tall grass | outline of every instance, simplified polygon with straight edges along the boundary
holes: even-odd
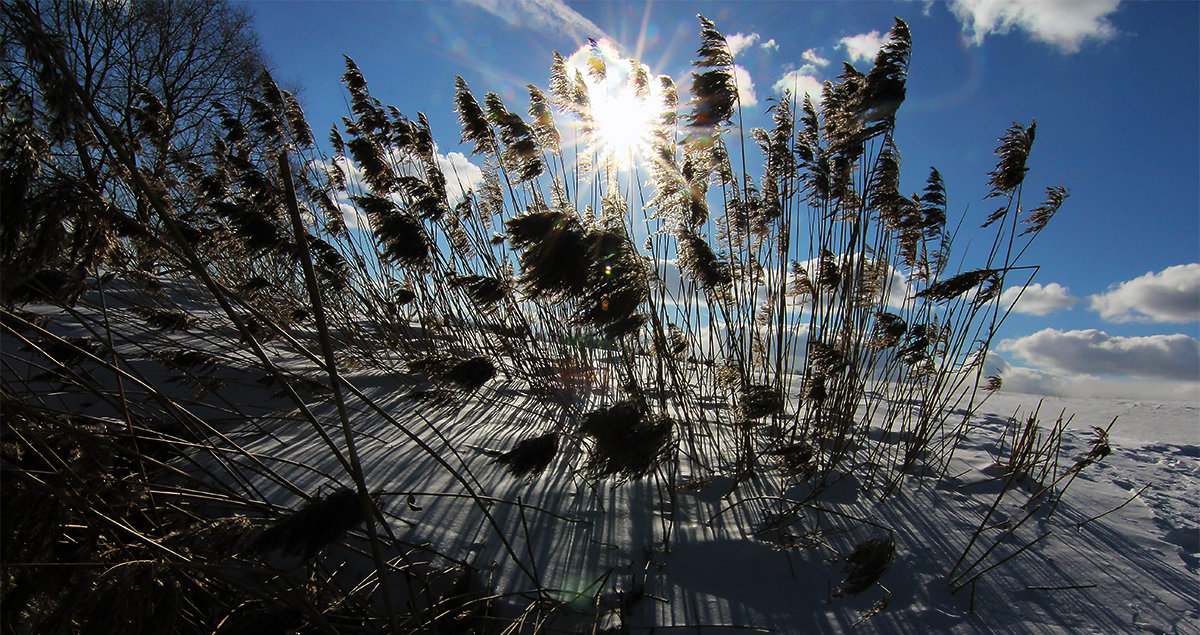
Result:
[[[248,114],[224,116],[207,163],[177,160],[155,175],[139,167],[140,144],[117,133],[96,110],[32,8],[14,11],[24,30],[18,93],[4,116],[5,161],[54,178],[32,179],[19,194],[42,223],[4,228],[5,263],[23,261],[3,285],[4,509],[29,509],[5,523],[4,627],[10,631],[246,630],[266,620],[320,630],[455,631],[539,623],[559,611],[534,562],[523,504],[490,496],[464,453],[449,442],[439,414],[472,401],[507,408],[503,385],[536,396],[544,406],[522,413],[528,430],[494,457],[514,479],[533,479],[554,466],[584,485],[652,478],[664,503],[682,486],[719,476],[825,486],[853,472],[864,492],[886,498],[914,473],[943,474],[990,386],[981,386],[984,358],[1009,309],[996,301],[1004,289],[1029,283],[1035,270],[1019,261],[1067,195],[1058,187],[1029,214],[1022,211],[1022,184],[1036,126],[1015,124],[1000,137],[989,198],[1000,204],[982,223],[991,248],[972,269],[950,271],[954,228],[941,175],[931,169],[920,194],[905,197],[893,132],[904,95],[911,38],[899,19],[869,73],[847,66],[817,102],[785,93],[771,103],[771,129],[744,129],[729,47],[713,22],[703,19],[689,102],[681,105],[674,81],[633,60],[627,77],[610,76],[597,45],[584,73],[555,53],[547,91],[529,86],[529,106],[518,111],[491,92],[481,100],[457,77],[454,105],[483,177],[448,172],[425,115],[412,118],[374,98],[360,69],[348,58],[343,78],[352,112],[329,132],[329,155],[317,147],[297,100],[264,73]],[[350,405],[386,422],[435,461],[478,508],[532,594],[500,621],[494,596],[460,554],[437,553],[372,490],[357,454]],[[138,214],[97,197],[42,133],[48,121],[104,143]],[[331,459],[325,467],[292,465],[242,448],[229,432],[260,429],[281,412],[310,431]],[[597,114],[608,94],[595,86],[625,90],[657,113],[632,164],[612,152]],[[427,406],[411,420],[398,420],[345,377],[363,368],[386,372]],[[844,594],[873,586],[893,556],[890,539],[850,556]],[[152,93],[130,110],[160,154],[171,156]],[[321,553],[359,549],[371,570],[339,573]],[[526,548],[493,517],[497,502],[518,506]],[[1013,437],[1019,468],[1040,467],[1027,435]],[[254,395],[278,389],[277,400],[259,405],[233,396],[253,385]],[[305,566],[282,570],[271,558],[292,553]],[[272,504],[281,490],[298,502],[291,511]],[[98,616],[118,595],[118,616],[109,622]],[[674,520],[659,525],[659,542],[669,546]],[[337,404],[334,419],[316,413],[326,398]],[[902,442],[870,443],[874,432]],[[58,257],[69,244],[81,257]]]

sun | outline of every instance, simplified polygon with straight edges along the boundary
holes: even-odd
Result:
[[[654,80],[647,67],[634,60],[620,56],[611,43],[602,40],[590,46],[585,45],[571,58],[570,63],[584,79],[590,104],[593,129],[590,146],[602,156],[610,158],[619,168],[628,169],[650,154],[654,129],[664,109],[660,82]],[[603,69],[602,73],[595,72],[597,68]]]
[[[609,153],[621,164],[631,163],[649,149],[653,127],[659,114],[658,109],[650,99],[640,97],[631,89],[623,91],[616,91],[600,89],[601,94],[592,96],[593,113],[596,140],[603,151]]]

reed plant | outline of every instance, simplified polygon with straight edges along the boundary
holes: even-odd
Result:
[[[729,47],[714,23],[702,17],[689,101],[683,103],[673,80],[631,60],[627,76],[611,75],[595,42],[585,72],[555,53],[546,90],[530,85],[528,106],[518,110],[491,92],[480,101],[460,76],[454,86],[462,139],[483,167],[477,182],[446,168],[425,114],[411,117],[373,97],[358,65],[346,58],[343,78],[350,110],[319,148],[297,100],[263,72],[247,113],[223,112],[206,161],[174,155],[156,96],[146,89],[130,111],[144,137],[132,140],[108,125],[33,8],[18,2],[10,16],[23,35],[3,117],[5,174],[54,175],[5,183],[5,194],[28,208],[35,222],[4,226],[3,361],[5,554],[4,628],[8,630],[243,632],[267,620],[317,631],[462,632],[539,624],[568,609],[541,578],[522,503],[490,495],[440,416],[471,402],[509,408],[512,391],[535,397],[516,442],[493,457],[511,478],[533,481],[554,467],[601,499],[596,486],[650,478],[664,508],[688,485],[727,475],[780,488],[811,481],[817,491],[853,473],[863,491],[886,499],[914,474],[943,475],[993,381],[983,382],[983,360],[1009,309],[996,301],[1005,289],[1030,283],[1035,268],[1019,262],[1067,196],[1051,187],[1045,203],[1024,213],[1022,186],[1037,124],[1014,124],[1000,138],[989,198],[1000,205],[981,222],[991,248],[975,267],[954,273],[949,266],[955,231],[941,175],[931,169],[920,194],[904,196],[895,131],[912,46],[907,26],[897,19],[870,72],[847,65],[817,100],[785,93],[771,102],[771,129],[744,129]],[[524,585],[502,618],[497,597],[462,554],[436,552],[370,482],[357,453],[356,412],[369,413],[436,463],[474,504]],[[624,89],[656,114],[632,163],[606,146],[595,86]],[[53,151],[52,127],[103,143],[126,197],[114,202],[72,176],[73,163]],[[243,447],[244,434],[277,435],[279,419],[305,432],[330,460],[300,466]],[[890,539],[865,542],[850,556],[841,594],[857,594],[876,584],[897,548]],[[385,374],[424,405],[401,419],[347,377],[360,369]],[[1047,449],[1028,431],[1013,435],[1010,470],[1046,472]],[[336,570],[334,552],[356,552],[371,566],[350,573]],[[266,405],[233,398],[235,390],[280,391]],[[519,510],[520,533],[497,520],[497,503]],[[118,596],[121,618],[106,626],[95,611]],[[779,497],[761,497],[759,513],[779,517]],[[151,173],[139,159],[150,151],[169,160]],[[670,545],[674,517],[658,525],[658,544]],[[878,429],[901,443],[871,443]],[[826,514],[808,501],[794,512]]]

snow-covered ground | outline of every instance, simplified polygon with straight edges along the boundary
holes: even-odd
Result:
[[[566,442],[548,470],[530,482],[513,479],[491,460],[496,452],[551,429],[560,410],[510,385],[491,385],[460,406],[438,407],[407,399],[385,375],[363,373],[350,379],[395,421],[358,406],[353,424],[369,488],[381,493],[399,538],[469,564],[516,608],[528,603],[539,586],[564,605],[551,624],[568,631],[602,627],[721,627],[719,632],[798,632],[1197,633],[1200,616],[1200,433],[1197,403],[1155,404],[1122,400],[1044,399],[1038,419],[1047,430],[1062,411],[1074,417],[1062,440],[1059,474],[1090,451],[1093,426],[1105,427],[1116,417],[1109,456],[1082,469],[1051,516],[1053,501],[1066,481],[1024,509],[1039,487],[1024,478],[1005,491],[1006,478],[994,461],[1007,423],[1014,414],[1022,423],[1040,399],[1029,395],[997,393],[975,414],[975,427],[956,454],[946,477],[909,478],[899,492],[880,500],[881,489],[861,489],[864,469],[840,475],[816,499],[807,497],[813,486],[779,476],[762,456],[756,478],[734,482],[733,467],[714,458],[702,480],[671,495],[664,473],[616,486],[612,481],[586,482],[575,470],[584,462],[580,445]],[[306,492],[351,483],[304,423],[280,419],[262,429],[243,429],[230,436]],[[847,558],[862,541],[893,538],[895,559],[877,585],[855,596],[836,597]],[[423,439],[462,474],[487,504],[477,505],[451,473],[399,431],[397,423]],[[277,503],[294,508],[299,502],[285,491],[267,489]],[[985,528],[955,570],[955,565],[986,515]],[[699,466],[682,465],[676,482],[685,482]]]
[[[394,374],[360,370],[346,377],[372,404],[351,395],[348,400],[355,441],[368,486],[379,495],[390,521],[385,531],[411,547],[402,562],[449,571],[455,561],[470,568],[475,590],[496,594],[495,612],[510,619],[535,602],[557,632],[590,632],[594,627],[727,632],[1200,633],[1200,404],[1101,399],[1057,399],[996,392],[971,417],[972,427],[943,476],[914,474],[887,497],[868,464],[834,474],[814,498],[814,484],[779,474],[767,453],[759,455],[754,477],[737,481],[734,458],[705,452],[634,482],[588,481],[580,473],[586,447],[568,433],[549,469],[530,481],[515,479],[493,460],[497,453],[544,432],[577,430],[561,405],[536,398],[524,387],[497,379],[458,404],[440,406],[409,398],[412,386]],[[220,426],[227,437],[222,459],[240,464],[246,491],[290,510],[302,506],[296,492],[323,494],[354,483],[308,423],[292,413],[249,361],[219,371],[225,385],[200,400],[188,400],[185,386],[159,382],[160,390],[179,390],[181,403]],[[1072,420],[1060,442],[1058,475],[1092,450],[1093,426],[1110,428],[1111,453],[1040,496],[1032,478],[1009,480],[997,463],[1012,446],[1010,422],[1023,423],[1036,408],[1045,435],[1062,412]],[[876,586],[839,598],[847,558],[867,540],[892,539],[895,557]],[[326,549],[324,563],[355,583],[373,567],[360,550]],[[340,446],[339,420],[326,391],[309,393],[314,413]],[[61,408],[104,416],[100,404],[69,402],[67,395],[45,394]],[[733,434],[717,425],[702,432],[695,445],[710,448],[715,435],[727,443]],[[119,344],[138,367],[156,372],[138,348]],[[591,391],[581,410],[606,405],[611,396]],[[5,372],[34,377],[40,369],[12,362]],[[276,558],[273,566],[302,571],[302,562]],[[317,367],[292,360],[285,365],[313,374]],[[873,443],[892,443],[886,434],[870,434]],[[723,400],[701,395],[708,408]]]

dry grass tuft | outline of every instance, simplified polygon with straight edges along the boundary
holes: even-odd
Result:
[[[253,551],[265,553],[276,550],[288,555],[299,555],[310,560],[325,546],[339,539],[346,531],[359,525],[368,517],[357,492],[347,489],[339,489],[323,498],[314,499],[298,510],[277,520],[254,540],[252,547]]]
[[[784,407],[784,400],[782,394],[773,386],[756,384],[743,386],[739,394],[738,413],[741,420],[752,421],[783,412]]]
[[[605,408],[588,413],[580,427],[581,431],[592,438],[594,442],[585,471],[592,478],[619,476],[621,480],[634,480],[645,476],[654,470],[665,457],[671,441],[671,421],[665,418],[653,419],[645,409],[630,401],[624,401]]]
[[[548,433],[539,436],[521,440],[513,448],[497,457],[492,461],[504,466],[506,470],[512,477],[531,481],[545,470],[553,459],[558,448],[559,440],[557,433]]]
[[[456,363],[447,370],[441,378],[446,381],[466,391],[472,391],[478,389],[495,376],[496,369],[493,363],[484,356],[476,356]]]
[[[891,565],[894,557],[895,545],[892,538],[886,539],[873,539],[860,543],[846,560],[842,583],[833,597],[843,597],[849,595],[856,595],[870,588],[878,581]]]

